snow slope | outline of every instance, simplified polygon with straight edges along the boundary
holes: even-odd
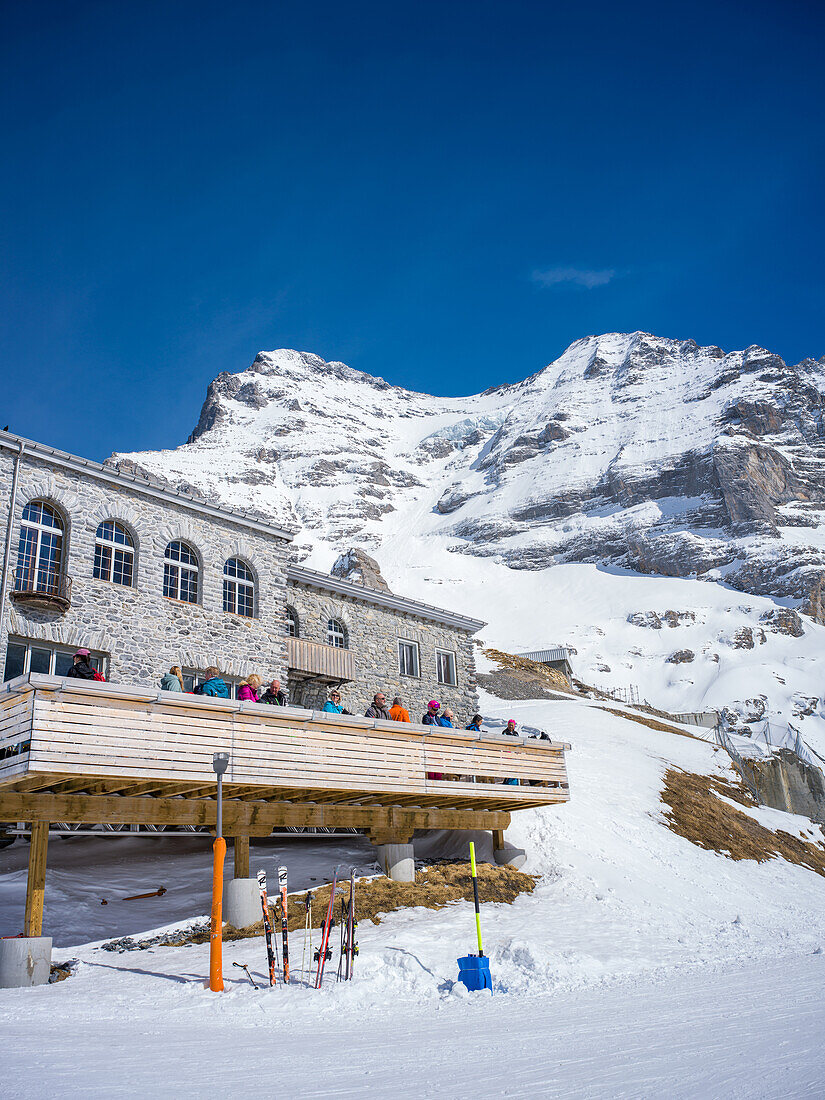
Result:
[[[655,731],[573,701],[505,704],[521,722],[546,728],[569,740],[570,804],[516,815],[507,837],[528,847],[531,869],[542,877],[534,893],[507,905],[484,905],[483,930],[496,986],[494,1003],[468,994],[456,981],[456,958],[473,948],[472,908],[463,902],[438,912],[410,910],[388,915],[380,925],[361,924],[358,975],[350,986],[254,990],[231,963],[246,962],[258,980],[265,974],[263,943],[256,939],[225,945],[226,995],[211,995],[202,986],[207,970],[207,947],[169,948],[115,955],[90,944],[55,953],[80,959],[75,976],[54,987],[0,992],[9,1096],[37,1096],[53,1087],[79,1095],[116,1095],[151,1088],[160,1095],[201,1095],[219,1086],[234,1096],[272,1075],[312,1096],[349,1095],[372,1084],[380,1095],[395,1092],[391,1070],[397,1056],[406,1094],[616,1096],[781,1095],[824,1086],[825,1072],[810,1051],[825,1014],[818,992],[825,941],[825,878],[779,859],[761,864],[738,862],[694,846],[664,827],[659,792],[669,766],[710,773],[725,770],[728,759],[704,741]],[[778,1053],[765,1034],[770,1020],[777,1038],[785,1026],[797,1031]],[[149,878],[121,879],[122,886],[152,888],[156,868]],[[502,702],[485,696],[484,713],[501,714]],[[47,923],[61,917],[47,899]],[[744,990],[758,997],[739,1009]],[[293,936],[293,958],[300,955],[300,937]]]

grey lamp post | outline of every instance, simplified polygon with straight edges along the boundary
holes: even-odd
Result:
[[[228,753],[224,752],[213,753],[212,765],[217,778],[217,818],[216,837],[222,837],[222,786],[223,776],[227,769],[230,757]]]

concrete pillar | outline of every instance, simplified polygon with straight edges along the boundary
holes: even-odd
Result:
[[[222,919],[236,928],[245,928],[258,922],[262,917],[261,898],[257,880],[250,878],[233,878],[224,887]]]
[[[0,940],[0,988],[14,988],[34,986],[49,982],[51,967],[52,937],[19,937]]]
[[[248,836],[235,836],[234,841],[234,879],[245,879],[249,878],[250,843]]]
[[[394,881],[411,883],[415,881],[414,849],[412,843],[388,843],[377,845],[377,856],[378,862],[387,877]]]
[[[49,824],[45,822],[32,822],[28,869],[27,890],[25,906],[24,932],[26,937],[41,937],[42,933]]]
[[[496,864],[510,866],[519,870],[526,862],[526,851],[516,847],[505,840],[503,830],[493,830],[493,853]]]

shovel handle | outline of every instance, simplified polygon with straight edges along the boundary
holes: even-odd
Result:
[[[477,879],[477,873],[475,855],[474,844],[471,840],[470,845],[471,867],[472,875],[477,936],[479,953],[479,957],[483,957],[482,939],[480,921],[480,912]]]

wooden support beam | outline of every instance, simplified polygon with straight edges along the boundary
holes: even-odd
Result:
[[[27,889],[25,907],[24,934],[28,937],[38,937],[42,935],[45,886],[49,824],[48,820],[33,820],[31,826],[31,836],[28,869]]]
[[[495,852],[504,848],[504,830],[495,829],[492,831],[493,845],[493,849]]]
[[[409,844],[412,840],[413,831],[400,829],[391,829],[371,829],[369,833],[369,841],[376,847],[389,844]]]
[[[249,835],[236,835],[234,838],[234,877],[237,879],[244,879],[249,878],[250,850]]]
[[[238,800],[224,800],[224,830],[226,835],[265,836],[275,827],[304,826],[350,827],[364,829],[389,829],[411,835],[415,829],[505,829],[510,821],[510,812],[370,805],[362,806],[299,802],[245,802]],[[43,794],[21,794],[0,789],[0,820],[59,821],[75,823],[196,825],[215,828],[216,823],[216,800],[169,798]]]

